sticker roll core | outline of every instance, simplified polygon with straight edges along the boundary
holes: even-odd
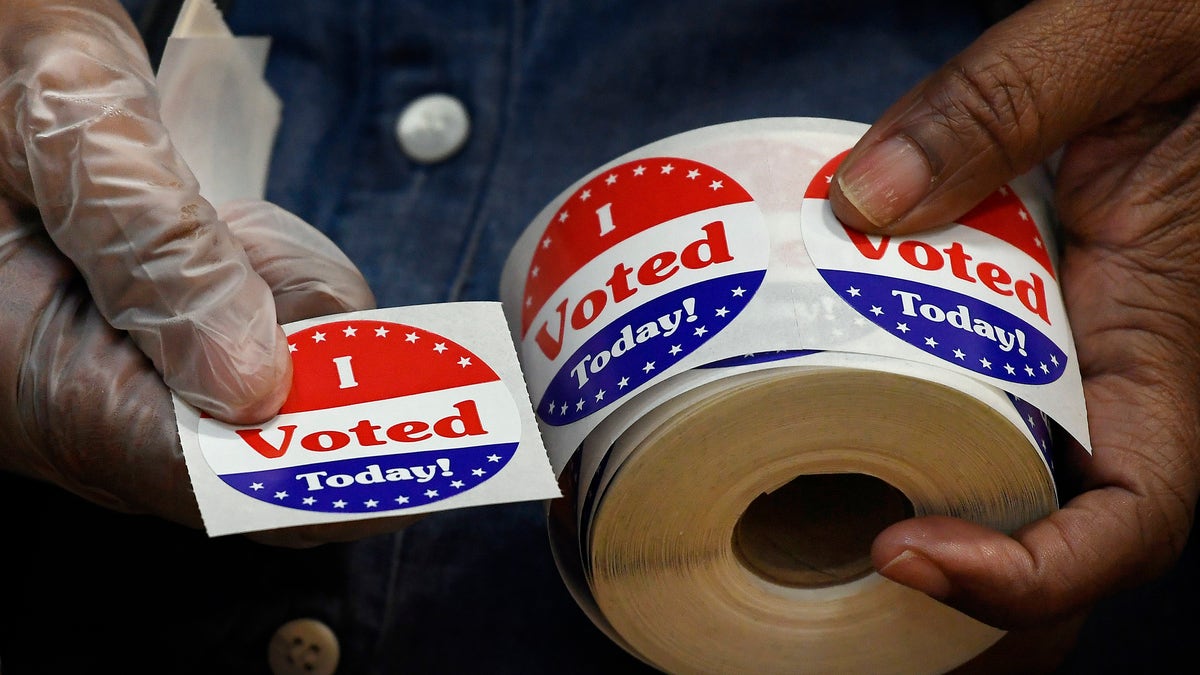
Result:
[[[1002,633],[875,574],[869,560],[869,545],[879,530],[909,515],[952,515],[1008,532],[1053,510],[1056,496],[1043,465],[1019,428],[991,407],[941,383],[879,371],[838,368],[784,369],[737,376],[672,399],[664,418],[640,422],[652,427],[610,482],[590,524],[591,591],[600,612],[636,653],[666,672],[941,672],[962,664],[994,643]],[[773,495],[780,503],[764,504]]]
[[[1058,509],[1052,462],[1052,424],[1090,448],[1076,354],[1059,288],[1047,177],[1036,170],[1015,179],[945,228],[912,235],[864,235],[842,225],[831,212],[828,190],[840,161],[868,127],[859,123],[815,118],[767,118],[716,125],[678,134],[624,154],[580,179],[544,208],[515,245],[502,274],[501,295],[543,437],[564,498],[548,502],[548,534],[560,575],[579,606],[611,640],[648,664],[667,673],[946,672],[974,659],[1004,633],[877,574],[869,557],[872,541],[885,527],[912,516],[946,515],[1010,533]]]

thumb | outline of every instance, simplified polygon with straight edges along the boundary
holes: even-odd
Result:
[[[1184,97],[1199,68],[1193,55],[1200,51],[1200,4],[1191,1],[1117,0],[1081,3],[1071,0],[1045,0],[1033,3],[997,25],[888,109],[847,155],[830,189],[833,212],[847,225],[868,232],[906,233],[952,222],[1001,185],[1036,166],[1076,134],[1116,118],[1137,106],[1167,103]]]

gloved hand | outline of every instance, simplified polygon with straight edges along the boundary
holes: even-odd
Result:
[[[0,199],[0,371],[7,374],[0,395],[0,469],[50,482],[107,508],[125,512],[152,514],[199,529],[202,524],[177,435],[170,393],[151,364],[123,332],[113,329],[99,312],[80,276],[50,241],[30,210],[18,215],[10,203]],[[274,294],[274,305],[282,322],[375,306],[373,298],[357,268],[328,239],[296,217],[266,202],[246,201],[222,207],[222,214],[248,262]],[[401,528],[410,519],[390,518],[335,525],[304,527],[258,533],[250,537],[271,544],[300,547],[328,541],[348,540]]]
[[[200,197],[196,181],[171,144],[159,117],[155,80],[138,34],[122,7],[112,0],[0,0],[0,195],[37,208],[52,243],[79,269],[97,309],[112,326],[128,333],[177,394],[220,419],[244,424],[263,420],[277,412],[290,387],[291,363],[268,288],[210,204]]]
[[[290,387],[291,361],[279,322],[374,306],[374,299],[357,269],[327,238],[297,218],[265,202],[242,202],[217,211],[201,197],[195,179],[173,148],[160,121],[154,79],[137,32],[120,6],[108,0],[0,0],[0,374],[0,468],[50,482],[103,506],[120,511],[150,514],[198,528],[202,525],[178,439],[168,385],[183,398],[223,420],[251,424],[276,413]],[[250,537],[273,544],[302,546],[399,529],[408,519],[394,518],[258,533]]]
[[[1192,0],[1042,0],[1029,5],[995,27],[889,109],[857,145],[840,168],[831,197],[835,213],[848,225],[872,233],[905,233],[950,222],[999,186],[1064,148],[1057,170],[1055,208],[1065,231],[1060,276],[1082,371],[1094,456],[1072,447],[1061,464],[1079,483],[1063,509],[1009,536],[951,518],[923,518],[898,523],[878,535],[872,554],[881,573],[999,627],[1032,627],[1078,615],[1106,596],[1164,573],[1178,558],[1188,538],[1200,488],[1200,171],[1200,6]]]

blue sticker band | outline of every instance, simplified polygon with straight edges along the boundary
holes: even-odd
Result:
[[[1037,443],[1037,448],[1049,468],[1053,470],[1054,465],[1052,457],[1053,441],[1052,433],[1047,416],[1037,408],[1031,404],[1006,392],[1008,397],[1021,417]]]
[[[372,513],[417,507],[440,501],[471,489],[491,478],[511,460],[518,446],[517,442],[418,452],[367,458],[353,458],[279,469],[221,475],[222,480],[238,491],[263,502],[307,511],[333,513]]]
[[[538,416],[549,425],[562,426],[579,420],[619,400],[693,352],[726,327],[746,306],[764,278],[766,271],[754,270],[703,281],[663,295],[633,309],[601,329],[579,348],[552,379],[537,407]]]
[[[1027,322],[1004,310],[967,295],[903,279],[848,271],[820,270],[821,275],[834,291],[860,314],[901,340],[937,358],[980,374],[1017,384],[1044,385],[1058,380],[1066,371],[1067,356],[1053,341]]]

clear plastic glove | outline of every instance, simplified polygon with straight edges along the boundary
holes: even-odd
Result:
[[[1192,0],[1040,0],[999,24],[883,114],[842,164],[831,196],[835,213],[847,224],[867,232],[909,233],[951,221],[997,187],[1063,149],[1056,176],[1056,208],[1065,232],[1060,276],[1082,371],[1094,456],[1073,447],[1062,464],[1079,485],[1064,485],[1065,507],[1009,536],[951,518],[933,517],[902,521],[879,534],[872,553],[881,573],[1001,628],[1032,627],[1076,617],[1104,597],[1160,575],[1176,562],[1189,536],[1200,487],[1200,119],[1200,4]]]
[[[139,36],[124,10],[112,0],[0,0],[0,193],[20,205],[36,207],[52,243],[78,268],[100,313],[114,327],[126,332],[151,360],[171,389],[193,404],[226,421],[251,423],[277,412],[290,386],[291,364],[268,287],[210,204],[200,197],[196,181],[171,144],[159,117],[155,81]]]
[[[123,512],[151,514],[198,529],[202,524],[177,435],[170,393],[150,363],[125,334],[112,328],[98,311],[79,275],[48,239],[31,210],[19,215],[0,199],[0,372],[9,374],[0,395],[0,468],[54,484],[100,505]],[[272,290],[281,322],[374,306],[374,299],[357,269],[327,238],[294,216],[266,202],[240,202],[221,208],[236,241],[246,252],[248,262]],[[396,530],[409,521],[401,517],[351,523],[272,531],[251,535],[261,542],[298,547]]]

